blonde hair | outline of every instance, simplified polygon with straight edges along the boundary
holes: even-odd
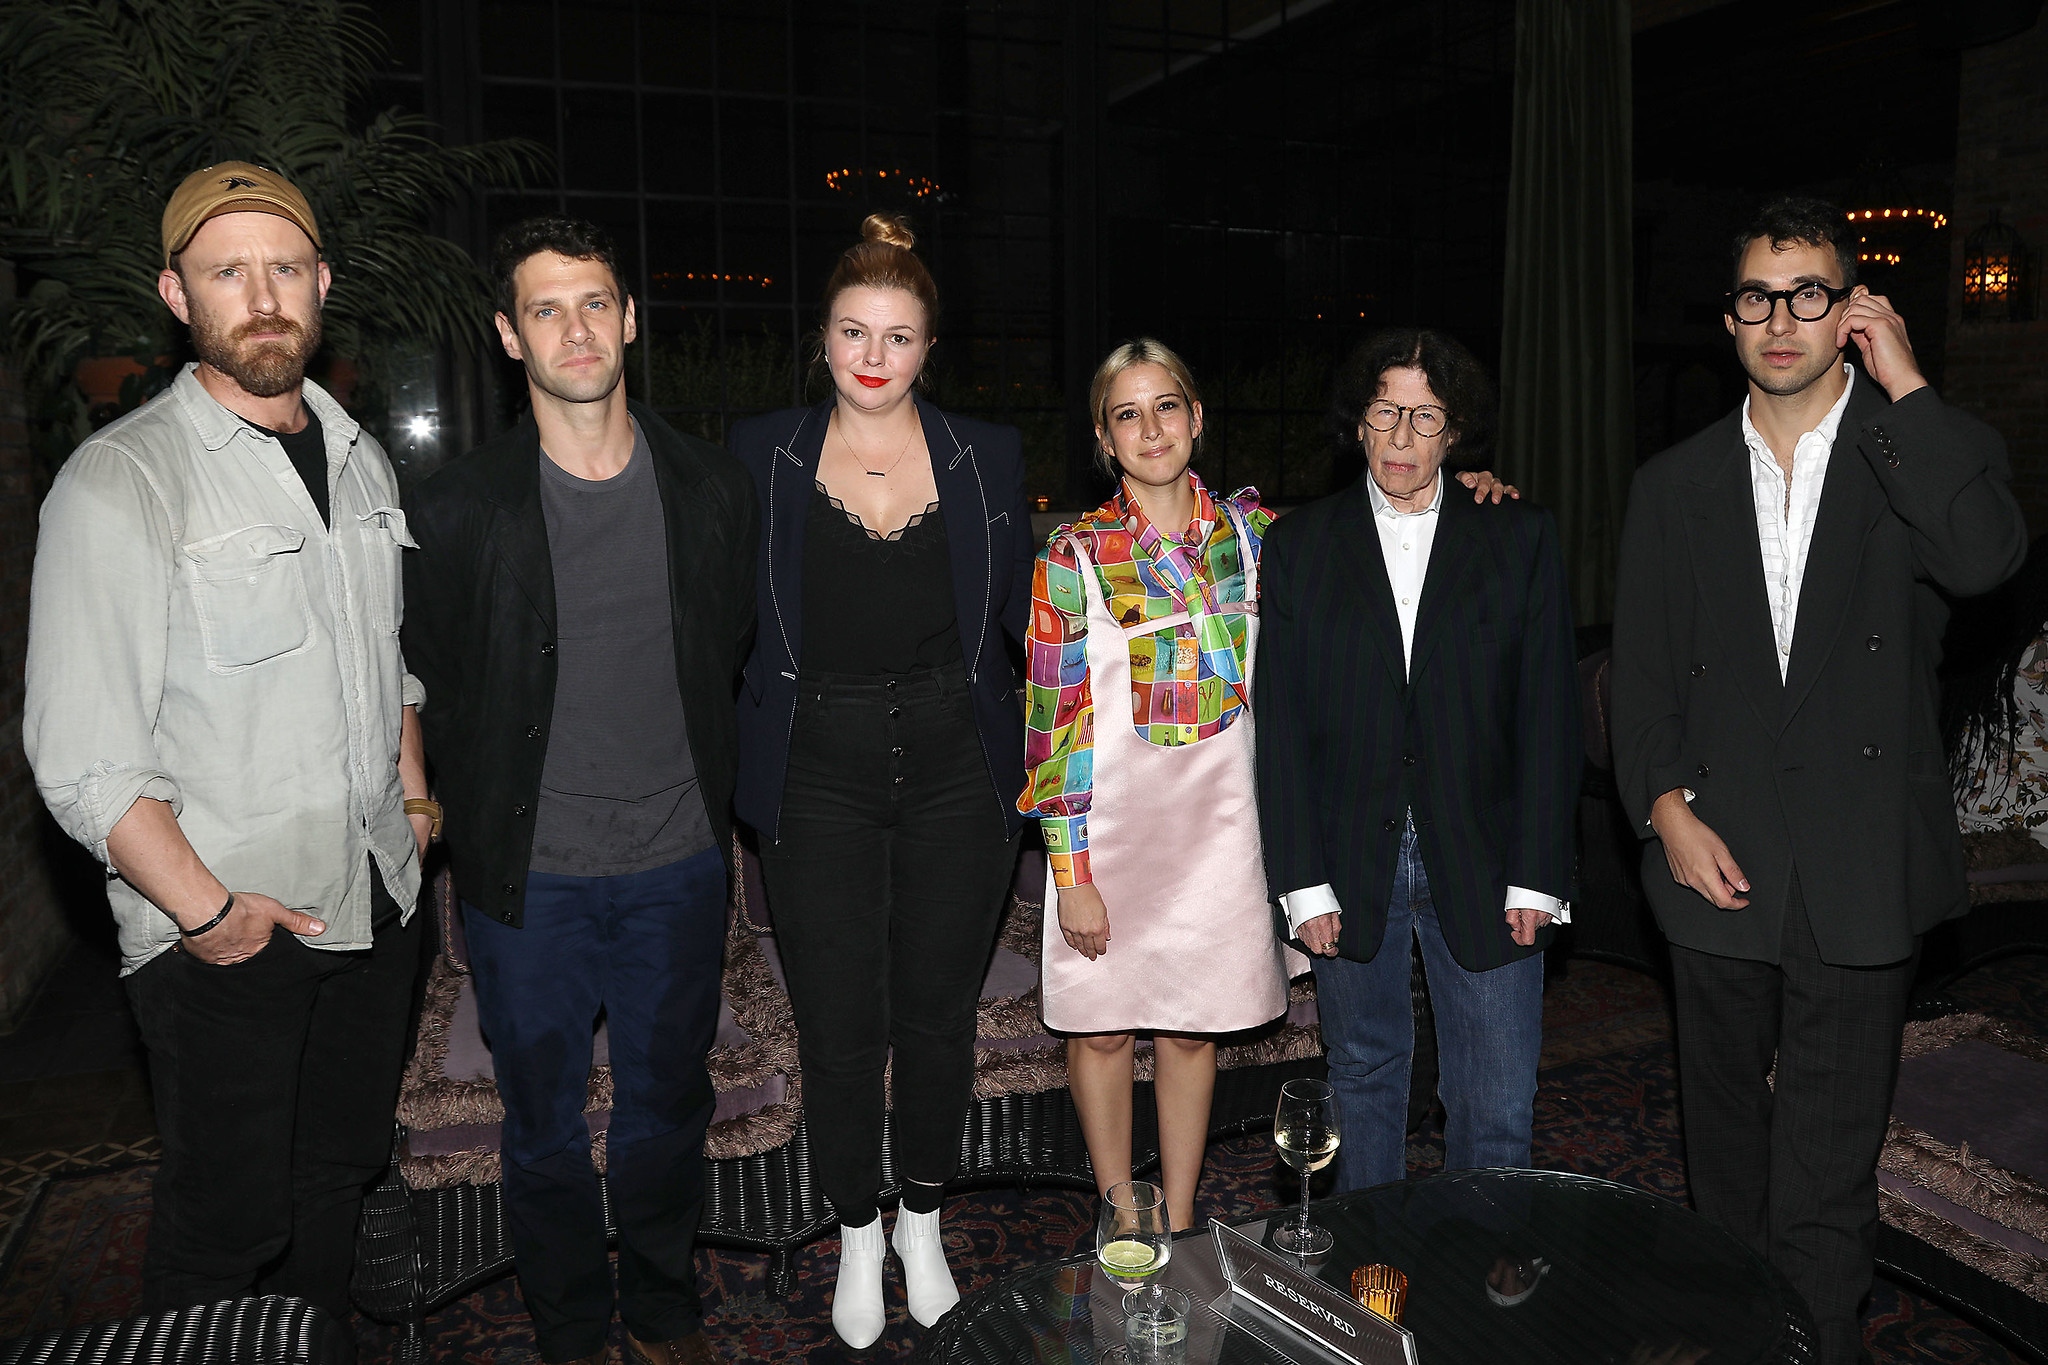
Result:
[[[861,224],[862,241],[844,252],[829,278],[823,296],[819,330],[813,347],[811,374],[813,382],[826,373],[824,337],[830,326],[833,307],[841,293],[852,288],[900,289],[918,300],[925,314],[925,334],[928,341],[936,335],[939,313],[939,296],[935,280],[922,259],[913,250],[917,238],[902,214],[879,212],[868,215]],[[921,388],[928,388],[927,372],[921,364],[915,383]]]
[[[1164,343],[1149,337],[1139,337],[1119,345],[1101,362],[1091,382],[1089,403],[1092,419],[1099,433],[1108,426],[1108,405],[1111,388],[1118,376],[1136,365],[1154,363],[1168,372],[1192,408],[1201,401],[1189,367],[1179,355]],[[1093,454],[1097,467],[1111,479],[1116,479],[1121,471],[1098,434]],[[1196,448],[1199,453],[1200,440],[1198,436]]]

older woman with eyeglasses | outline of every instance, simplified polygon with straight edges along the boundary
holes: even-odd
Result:
[[[1284,518],[1268,533],[1257,687],[1260,807],[1269,880],[1301,942],[1315,955],[1319,1014],[1343,1129],[1337,1188],[1348,1190],[1405,1178],[1405,1111],[1413,1046],[1409,942],[1419,941],[1436,1016],[1448,1168],[1528,1165],[1542,1016],[1543,951],[1572,894],[1574,812],[1581,758],[1574,635],[1555,525],[1548,512],[1520,504],[1478,507],[1447,493],[1441,469],[1452,452],[1481,454],[1493,426],[1493,388],[1477,360],[1449,336],[1408,328],[1373,337],[1345,367],[1338,384],[1338,417],[1363,450],[1368,471],[1360,484]]]

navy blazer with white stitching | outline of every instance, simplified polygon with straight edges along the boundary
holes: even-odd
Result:
[[[1038,547],[1025,498],[1021,436],[1015,428],[949,414],[916,398],[947,529],[957,622],[974,715],[991,779],[991,794],[1012,833],[1024,823],[1015,801],[1024,784],[1022,719],[1015,667],[1001,637],[1005,631],[1021,645],[1029,615],[1030,576]],[[735,813],[764,839],[776,838],[802,659],[802,580],[805,521],[833,401],[742,420],[729,432],[728,449],[752,473],[763,514],[756,581],[759,625],[738,701],[740,756]]]

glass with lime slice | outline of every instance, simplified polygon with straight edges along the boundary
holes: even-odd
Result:
[[[1128,1291],[1134,1291],[1164,1270],[1171,1254],[1171,1229],[1162,1189],[1157,1183],[1134,1181],[1113,1185],[1105,1197],[1098,1223],[1096,1241],[1098,1261],[1106,1274]]]

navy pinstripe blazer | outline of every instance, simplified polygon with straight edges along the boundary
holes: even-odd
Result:
[[[1476,505],[1458,485],[1446,489],[1415,626],[1411,680],[1405,679],[1399,623],[1363,479],[1348,489],[1279,519],[1268,533],[1262,556],[1261,629],[1255,676],[1260,807],[1269,885],[1274,896],[1330,882],[1343,909],[1338,953],[1365,962],[1380,950],[1406,810],[1412,810],[1435,907],[1453,956],[1469,970],[1485,970],[1540,952],[1555,931],[1539,931],[1535,948],[1514,945],[1502,913],[1509,884],[1569,899],[1574,895],[1573,830],[1582,759],[1573,625],[1554,520],[1546,511],[1516,502]]]

